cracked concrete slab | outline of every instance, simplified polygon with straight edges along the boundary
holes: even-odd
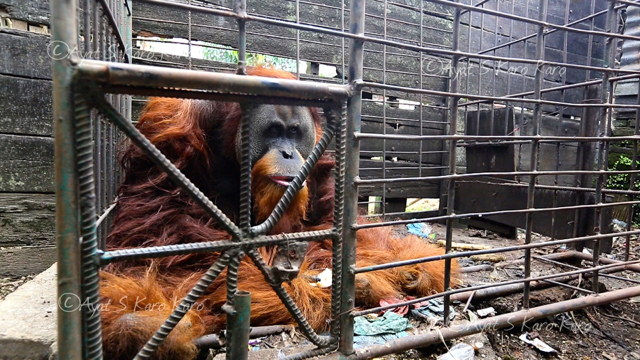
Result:
[[[57,272],[56,263],[48,269],[20,287],[0,302],[0,359],[4,360],[41,359],[51,359],[56,357],[55,350],[55,345],[57,338]]]

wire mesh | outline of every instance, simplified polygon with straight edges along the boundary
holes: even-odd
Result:
[[[121,176],[117,160],[118,146],[125,140],[112,121],[149,150],[130,123],[150,95],[209,98],[236,101],[258,94],[266,102],[320,105],[327,120],[324,142],[317,150],[319,156],[327,148],[346,157],[338,163],[336,199],[338,215],[333,230],[285,235],[266,235],[278,217],[276,210],[269,223],[249,225],[250,192],[243,193],[240,227],[227,223],[233,241],[99,252],[87,247],[84,282],[92,276],[91,253],[104,265],[116,261],[208,251],[225,251],[236,262],[236,241],[252,247],[294,240],[334,239],[334,254],[331,337],[320,336],[310,328],[282,287],[273,287],[306,334],[319,348],[295,358],[323,355],[336,350],[351,358],[367,358],[459,336],[473,330],[450,327],[438,337],[427,335],[398,340],[385,348],[353,349],[353,317],[444,297],[444,324],[449,327],[449,304],[453,301],[514,288],[523,293],[523,310],[530,307],[530,292],[543,283],[573,288],[567,281],[590,273],[594,288],[580,291],[597,295],[599,277],[612,277],[611,272],[639,268],[633,246],[637,241],[637,161],[640,70],[633,61],[622,61],[640,40],[637,30],[626,25],[640,18],[634,2],[590,0],[587,7],[545,0],[420,1],[352,0],[214,2],[202,0],[139,0],[131,10],[127,2],[83,0],[78,16],[81,48],[94,60],[181,69],[245,73],[245,67],[265,62],[296,74],[297,79],[329,85],[315,90],[285,83],[288,90],[309,91],[293,96],[270,94],[268,89],[243,83],[220,88],[237,90],[234,95],[212,89],[234,77],[189,78],[186,73],[130,67],[117,74],[90,61],[74,65],[83,83],[97,83],[106,94],[106,104],[92,99],[91,123],[94,144],[95,208],[98,212],[97,235],[102,247],[110,225],[108,214]],[[355,274],[439,260],[445,260],[445,292],[391,305],[354,311]],[[443,222],[445,255],[364,267],[355,267],[356,231],[369,228]],[[514,252],[521,254],[524,271],[520,278],[497,283],[462,287],[452,283],[451,261],[465,257]],[[453,251],[454,228],[462,224],[516,234],[515,244],[485,250]],[[572,246],[576,258],[588,246],[592,265],[541,275],[533,266],[554,261],[531,253],[533,249]],[[573,309],[637,294],[637,286],[623,292],[566,305]],[[432,198],[437,206],[406,214],[408,199]],[[139,356],[146,359],[172,327],[164,326]],[[600,255],[610,251],[615,237],[624,241],[616,263]],[[247,252],[269,281],[274,281],[254,249]],[[243,189],[249,191],[251,162],[244,162]],[[202,205],[224,224],[228,220],[203,198]],[[248,134],[250,108],[245,110],[244,135]],[[142,74],[146,71],[157,76],[151,85]],[[89,347],[85,354],[89,359],[101,356]],[[289,197],[307,176],[301,173]],[[231,280],[228,303],[237,289]],[[95,327],[88,326],[84,336],[93,336]],[[279,205],[281,212],[288,202],[286,194]],[[174,327],[180,316],[166,321]],[[624,224],[615,233],[611,224]],[[227,262],[214,268],[217,275]],[[306,173],[316,160],[309,159]],[[329,144],[334,134],[339,141]]]

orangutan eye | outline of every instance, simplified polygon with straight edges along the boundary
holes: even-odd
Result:
[[[273,124],[267,128],[265,132],[265,136],[275,138],[273,137],[278,137],[282,134],[282,130],[283,130],[282,126],[278,124]]]
[[[287,136],[289,137],[293,137],[297,136],[300,131],[298,127],[289,127],[287,131]]]

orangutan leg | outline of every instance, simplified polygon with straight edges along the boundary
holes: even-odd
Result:
[[[381,299],[400,298],[406,295],[420,297],[443,291],[444,287],[444,261],[433,261],[425,263],[358,274],[356,278],[356,303],[361,306],[373,307],[378,305]],[[428,243],[416,236],[408,236],[404,238],[391,237],[389,229],[372,228],[358,232],[358,238],[356,262],[357,267],[362,267],[427,257],[444,254],[444,250]],[[457,262],[452,261],[452,273],[455,277],[457,269]]]
[[[169,316],[174,308],[178,307],[185,292],[180,286],[171,288],[166,280],[158,278],[155,274],[140,268],[141,276],[120,276],[103,272],[101,286],[102,305],[101,309],[104,352],[105,359],[132,359],[135,355],[156,332]],[[153,359],[193,359],[198,355],[198,349],[192,344],[193,340],[205,334],[205,324],[201,314],[196,311],[198,305],[194,305],[154,354]]]

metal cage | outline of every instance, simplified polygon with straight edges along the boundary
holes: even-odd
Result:
[[[52,40],[56,50],[53,63],[59,296],[63,304],[58,313],[60,359],[102,358],[98,274],[100,267],[116,261],[208,251],[223,253],[136,358],[149,358],[221,270],[228,268],[228,359],[246,358],[248,296],[237,289],[238,262],[246,254],[254,261],[316,349],[291,356],[296,359],[318,356],[357,359],[379,356],[564,312],[640,295],[639,285],[598,294],[598,279],[620,271],[640,271],[640,260],[630,250],[640,230],[631,228],[639,192],[636,187],[640,97],[638,60],[624,53],[640,41],[636,30],[622,25],[638,19],[636,2],[624,0],[592,0],[579,3],[524,0],[432,0],[424,1],[358,0],[278,1],[268,4],[259,1],[151,0],[51,0]],[[132,125],[132,97],[150,95],[238,102],[243,104],[241,169],[241,218],[234,224]],[[124,136],[141,148],[229,234],[233,240],[114,251],[103,250],[120,173],[114,157]],[[323,137],[267,221],[262,224],[250,224],[250,159],[248,149],[251,106],[255,102],[321,107],[326,122]],[[261,246],[324,239],[333,240],[332,320],[330,335],[316,334],[255,250]],[[366,228],[403,225],[424,222],[446,223],[445,255],[360,268],[355,266],[356,232]],[[445,292],[374,309],[354,310],[356,274],[445,259]],[[335,221],[331,230],[268,236],[322,153],[329,148],[336,153]],[[357,350],[353,348],[353,317],[436,298],[444,298],[444,328]],[[451,283],[451,259],[508,252],[523,253],[524,277],[494,284],[454,287]],[[485,319],[463,326],[449,326],[449,303],[505,294],[522,291],[522,310]],[[516,228],[524,228],[522,244],[484,250],[452,251],[453,228],[460,222],[516,235]],[[531,308],[530,291],[543,286],[572,286],[565,283],[582,275],[591,276],[594,286],[585,297]],[[250,52],[293,59],[299,81],[244,76]],[[172,28],[188,47],[188,54],[168,60],[131,47],[137,41],[167,43],[173,40],[145,38],[143,34]],[[237,64],[204,62],[192,55],[196,46],[237,50]],[[570,258],[592,261],[589,267],[566,266],[569,271],[536,276],[533,262],[547,263]],[[404,215],[407,197],[439,198],[439,209]],[[362,222],[357,213],[370,195],[382,207],[378,222]],[[610,152],[622,148],[632,159],[628,169],[607,171]],[[567,244],[579,250],[542,258],[531,253],[533,249]],[[625,240],[621,261],[601,257],[615,236]],[[613,210],[624,214],[625,227],[616,233],[608,230]],[[332,65],[337,73],[333,79],[316,77],[319,64]],[[629,186],[613,189],[607,177],[623,174]],[[624,121],[632,131],[619,137],[612,130]],[[551,237],[547,242],[534,241],[535,232]],[[82,311],[65,311],[74,300]],[[592,247],[592,256],[580,252],[585,245]],[[304,61],[311,71],[300,71]],[[234,69],[236,74],[213,71]]]

